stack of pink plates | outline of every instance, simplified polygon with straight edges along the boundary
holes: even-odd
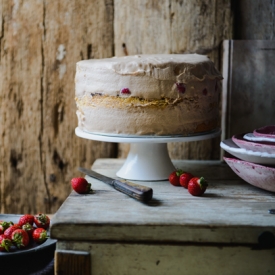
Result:
[[[223,141],[219,144],[224,150],[234,157],[224,157],[224,159],[234,172],[245,181],[257,187],[270,191],[275,192],[275,125],[269,125],[255,130],[251,133],[238,134],[229,139]]]

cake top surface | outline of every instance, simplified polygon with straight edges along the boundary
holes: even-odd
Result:
[[[212,63],[209,58],[203,55],[195,54],[156,54],[152,55],[140,55],[117,57],[107,58],[101,59],[97,59],[83,60],[76,63],[83,68],[88,68],[92,69],[93,67],[97,69],[113,69],[116,73],[121,74],[144,74],[149,73],[156,68],[162,69],[163,70],[183,65],[186,67],[193,67],[196,65],[200,65],[210,63]]]
[[[76,86],[76,96],[81,96],[87,93],[102,93],[108,95],[115,96],[119,95],[121,89],[128,88],[131,92],[131,96],[150,98],[156,98],[168,96],[175,98],[177,96],[176,83],[185,84],[195,81],[203,82],[206,79],[214,79],[221,80],[222,76],[216,69],[213,62],[207,56],[196,54],[155,54],[153,55],[139,55],[107,58],[103,59],[96,59],[84,60],[77,62],[77,67],[75,80]]]
[[[196,64],[202,62],[206,62],[210,60],[207,56],[196,54],[151,54],[153,55],[147,54],[143,54],[141,55],[136,55],[119,57],[115,57],[99,59],[94,59],[84,60],[77,62],[87,65],[92,65],[92,63],[99,63],[103,64],[104,67],[106,65],[104,64],[122,63],[126,64],[133,63],[145,63],[149,64],[150,63],[154,65],[164,64],[175,63],[185,63]]]

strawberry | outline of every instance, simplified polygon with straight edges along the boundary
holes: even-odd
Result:
[[[175,83],[179,92],[183,94],[184,93],[185,93],[186,88],[184,87],[186,86],[182,83]]]
[[[43,228],[46,229],[48,228],[50,224],[50,220],[48,216],[46,214],[40,213],[34,216],[34,221],[35,225],[39,228]]]
[[[71,181],[72,188],[78,193],[81,194],[86,194],[91,192],[92,191],[91,188],[91,184],[89,183],[88,182],[85,178],[73,178]]]
[[[11,246],[12,246],[12,242],[11,241],[8,237],[3,234],[1,234],[0,237],[0,252],[7,251],[9,251]]]
[[[23,225],[22,228],[24,230],[28,233],[30,240],[32,237],[32,235],[35,228],[33,227],[34,226],[28,223],[27,223]]]
[[[200,177],[194,177],[189,181],[188,186],[188,190],[191,195],[196,196],[201,196],[205,191],[208,185],[206,181],[203,177],[199,178]]]
[[[16,229],[12,234],[12,241],[19,249],[27,247],[29,243],[29,236],[27,232],[25,230],[21,229]]]
[[[131,94],[130,90],[128,88],[125,88],[121,89],[120,93],[123,95],[127,95]]]
[[[34,216],[29,214],[24,214],[26,215],[21,216],[18,222],[19,225],[22,226],[27,223],[31,225],[33,225],[34,221]]]
[[[6,229],[12,225],[14,224],[11,222],[0,221],[0,234],[3,234]]]
[[[190,180],[190,179],[194,177],[191,173],[185,172],[183,172],[180,176],[180,177],[179,181],[181,186],[185,188],[188,188],[188,184]]]
[[[176,169],[178,170],[172,172],[169,176],[169,181],[172,185],[176,186],[180,186],[180,180],[179,182],[180,176],[183,172],[184,171],[180,170]]]
[[[17,224],[15,224],[9,227],[4,231],[4,235],[10,239],[11,241],[12,239],[12,234],[15,230],[20,229],[22,228]]]
[[[43,228],[36,228],[33,232],[32,236],[33,240],[37,243],[42,243],[46,241],[48,237],[47,235],[47,231]]]

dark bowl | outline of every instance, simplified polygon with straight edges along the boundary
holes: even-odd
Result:
[[[18,250],[14,246],[10,252],[0,252],[0,267],[1,269],[0,274],[3,275],[12,275],[21,274],[28,275],[39,272],[51,264],[54,258],[55,249],[56,245],[56,240],[49,238],[43,243],[38,244],[31,242],[28,248]],[[21,215],[5,214],[0,214],[0,220],[7,221],[7,222],[12,221],[13,223],[17,223]]]

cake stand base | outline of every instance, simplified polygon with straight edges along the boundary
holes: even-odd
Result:
[[[169,156],[167,146],[167,142],[178,142],[197,141],[217,137],[221,132],[219,129],[214,131],[192,136],[132,136],[100,134],[86,132],[77,127],[75,130],[77,136],[87,139],[107,142],[126,143],[130,143],[130,150],[126,159],[123,165],[116,174],[118,177],[129,180],[146,181],[154,181],[167,180],[170,174],[175,168]]]
[[[175,168],[169,156],[167,147],[167,143],[132,143],[130,146],[130,150],[126,159],[123,165],[120,169],[116,174],[118,177],[131,180],[152,181],[167,180],[169,175]]]

